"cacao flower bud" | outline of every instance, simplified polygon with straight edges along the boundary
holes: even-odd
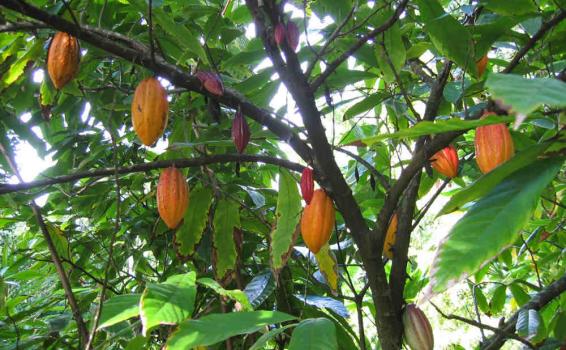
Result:
[[[386,234],[383,250],[383,255],[390,259],[393,259],[393,249],[396,241],[396,237],[398,225],[398,217],[396,213],[394,213],[391,218],[389,224]]]
[[[481,172],[484,174],[488,173],[496,167],[510,159],[514,154],[514,144],[507,126],[504,123],[498,124],[481,126],[476,129],[475,144],[476,161]],[[485,114],[482,118],[490,115],[494,115],[494,113],[490,112]]]
[[[286,31],[285,26],[283,23],[279,23],[275,26],[274,33],[274,38],[275,42],[279,47],[282,43],[284,39],[285,41]]]
[[[298,26],[294,23],[294,22],[290,21],[287,23],[286,34],[286,39],[287,43],[292,50],[294,51],[298,48],[300,34]]]
[[[305,167],[302,173],[300,185],[301,189],[301,193],[303,198],[307,204],[311,204],[310,203],[313,197],[314,189],[313,170],[309,167]]]
[[[200,80],[205,89],[209,92],[215,95],[222,96],[224,91],[223,83],[218,74],[212,72],[200,71],[196,73],[196,77]]]
[[[322,246],[329,241],[335,222],[335,211],[332,200],[321,188],[314,191],[312,200],[304,209],[301,220],[301,232],[303,239],[309,250],[315,254],[319,252]]]
[[[452,145],[449,146],[439,151],[432,157],[430,159],[432,167],[441,174],[450,178],[457,177],[458,172],[458,168],[459,162],[456,148]]]
[[[487,54],[486,54],[476,62],[476,66],[478,73],[478,77],[481,77],[484,73],[489,60]]]
[[[78,40],[74,37],[64,32],[56,33],[51,42],[49,47],[47,61],[47,69],[54,86],[58,89],[62,89],[66,84],[74,78],[77,73],[79,68],[80,50]]]
[[[161,218],[170,229],[176,228],[182,220],[189,203],[189,187],[182,173],[176,168],[173,166],[162,171],[157,186],[157,201],[158,211]]]
[[[243,153],[250,139],[250,134],[249,127],[245,118],[240,110],[238,110],[235,115],[232,126],[232,137],[237,150],[241,154]]]
[[[408,304],[405,308],[402,318],[404,329],[404,338],[407,345],[413,350],[433,350],[434,344],[434,337],[430,323],[423,311],[418,308],[415,304]]]
[[[168,108],[168,104],[167,95],[165,90],[157,79],[153,77],[149,77],[140,82],[135,91],[131,106],[132,120],[134,130],[141,141],[147,146],[153,145],[162,134],[167,124]]]

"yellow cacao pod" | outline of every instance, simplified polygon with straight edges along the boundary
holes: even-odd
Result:
[[[162,134],[167,124],[168,108],[167,93],[156,78],[151,77],[143,80],[136,88],[132,102],[131,108],[133,128],[137,135],[144,145],[149,146],[155,143]]]
[[[162,171],[157,186],[157,199],[158,211],[161,218],[169,228],[173,229],[177,227],[182,220],[189,203],[189,187],[182,173],[176,167],[170,167]]]
[[[314,192],[311,202],[304,209],[301,220],[301,232],[303,239],[309,250],[315,254],[319,252],[322,246],[329,241],[335,222],[335,211],[332,200],[321,188],[314,191]]]
[[[70,81],[74,78],[78,71],[79,67],[80,53],[80,49],[78,41],[76,38],[64,32],[57,32],[53,38],[49,47],[47,61],[47,67],[48,73],[54,85],[57,89],[61,89]]]
[[[393,259],[393,248],[395,244],[396,240],[396,236],[398,225],[398,218],[396,213],[394,213],[390,220],[388,228],[386,234],[383,250],[383,255],[390,259]]]
[[[485,174],[491,171],[496,167],[510,159],[514,154],[514,144],[507,126],[503,124],[498,124],[481,126],[476,129],[475,142],[475,151],[476,161],[481,172]],[[495,113],[485,113],[484,118],[486,116]]]

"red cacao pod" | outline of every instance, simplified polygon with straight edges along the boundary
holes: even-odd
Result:
[[[149,146],[155,143],[162,134],[167,124],[168,108],[168,104],[167,95],[165,90],[157,79],[153,77],[149,77],[140,82],[135,91],[131,106],[132,120],[134,130],[144,145]]]
[[[496,167],[510,159],[514,154],[514,144],[508,128],[504,123],[498,124],[481,126],[476,129],[475,142],[475,151],[476,161],[481,172],[485,174],[491,171]],[[495,114],[490,112],[483,115],[483,117]]]
[[[274,33],[274,37],[275,43],[279,46],[282,44],[285,39],[286,35],[286,31],[285,26],[283,23],[279,23],[275,26]]]
[[[312,200],[304,209],[301,220],[301,232],[303,239],[309,250],[315,254],[319,252],[322,246],[329,241],[335,222],[335,211],[332,200],[321,188],[314,191]]]
[[[294,22],[290,21],[287,23],[286,32],[286,39],[287,43],[294,52],[297,48],[299,43],[300,34],[298,26],[294,23]]]
[[[476,67],[478,72],[478,76],[481,77],[484,73],[486,69],[489,59],[487,55],[488,54],[486,54],[476,62]]]
[[[235,115],[232,126],[232,137],[237,150],[240,154],[243,153],[250,139],[250,134],[249,127],[246,120],[241,111],[238,110]]]
[[[53,38],[49,47],[47,61],[47,65],[48,73],[54,85],[57,89],[61,89],[70,81],[74,78],[78,71],[79,67],[80,53],[80,49],[78,41],[76,38],[64,32],[57,32]]]
[[[311,201],[314,193],[314,188],[313,171],[310,167],[305,167],[302,173],[300,185],[301,189],[301,193],[303,198],[308,205]]]
[[[189,201],[189,187],[182,173],[176,168],[173,166],[162,171],[157,187],[157,201],[158,211],[161,218],[170,229],[173,229],[177,227],[183,218],[184,214],[188,207]]]
[[[222,96],[224,91],[223,83],[218,74],[211,72],[201,71],[196,73],[196,77],[200,80],[204,88],[209,92],[215,95]]]
[[[438,152],[432,157],[430,159],[432,167],[441,174],[450,178],[457,177],[459,161],[456,148],[452,145],[450,145],[443,149]]]
[[[415,304],[408,304],[405,309],[402,317],[404,329],[404,335],[405,343],[413,350],[433,350],[434,344],[434,338],[432,328],[429,321],[423,311],[418,308]]]
[[[390,220],[388,228],[386,234],[383,250],[383,255],[390,259],[393,259],[393,248],[395,244],[398,225],[398,217],[396,213],[394,213]]]

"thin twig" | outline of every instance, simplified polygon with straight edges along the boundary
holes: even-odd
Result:
[[[442,184],[437,190],[419,213],[413,225],[412,230],[416,229],[418,225],[430,208],[434,202],[437,198],[442,192],[449,183],[451,179],[448,178],[444,180]]]
[[[360,156],[352,152],[340,147],[334,147],[335,150],[343,153],[349,156],[354,159],[361,164],[376,177],[377,177],[381,184],[385,190],[389,190],[391,186],[390,187],[389,181],[386,176],[380,173],[377,169],[364,159]]]
[[[543,286],[540,275],[538,265],[534,257],[534,253],[533,252],[528,245],[527,240],[526,242],[522,234],[520,235],[521,239],[526,249],[529,253],[531,260],[533,264],[537,279],[539,289],[542,289]]]
[[[150,49],[150,54],[153,61],[155,64],[155,51],[154,44],[153,31],[153,27],[152,4],[152,0],[148,0],[148,29],[149,33]]]

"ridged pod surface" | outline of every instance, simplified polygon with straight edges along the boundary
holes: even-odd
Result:
[[[393,248],[395,244],[398,225],[398,218],[396,213],[394,213],[390,220],[388,228],[386,234],[383,250],[383,255],[390,259],[393,259]]]
[[[322,246],[328,242],[334,227],[335,219],[335,211],[332,200],[321,188],[314,191],[312,200],[304,209],[301,220],[301,232],[303,239],[309,250],[315,254],[319,252]]]
[[[430,159],[432,167],[441,174],[450,178],[457,177],[458,173],[458,169],[459,161],[456,148],[452,145],[449,146],[439,151],[432,157]]]
[[[222,96],[224,91],[223,83],[219,75],[215,73],[211,72],[204,71],[200,71],[196,73],[196,77],[200,80],[204,88],[209,92],[215,95]]]
[[[434,337],[430,323],[423,311],[418,308],[415,304],[408,304],[405,309],[402,318],[404,329],[404,335],[405,343],[413,350],[433,350],[434,344]]]
[[[479,75],[478,75],[479,77],[483,76],[484,73],[488,63],[489,59],[487,55],[488,54],[486,54],[476,62],[476,67]]]
[[[75,77],[79,69],[80,51],[78,40],[74,37],[64,32],[57,32],[53,38],[49,47],[47,61],[47,67],[48,73],[54,85],[57,89],[61,89]]]
[[[287,43],[292,50],[294,51],[298,48],[300,34],[298,26],[294,23],[294,22],[290,21],[287,24],[286,31],[286,35]]]
[[[237,111],[234,118],[232,126],[232,137],[237,150],[241,154],[243,153],[250,139],[250,134],[249,127],[246,120],[241,111]]]
[[[301,192],[303,198],[307,204],[310,204],[314,193],[314,186],[313,171],[310,167],[305,167],[303,171],[301,176],[301,180],[300,184]]]
[[[161,218],[170,229],[176,228],[182,220],[189,203],[189,188],[185,178],[181,172],[176,167],[170,167],[162,171],[157,186],[157,201],[158,211]]]
[[[274,37],[275,43],[279,46],[282,44],[285,39],[286,35],[286,31],[285,26],[283,23],[278,23],[275,27],[274,33]]]
[[[162,134],[167,124],[168,108],[168,104],[166,92],[157,79],[152,76],[143,80],[136,88],[132,102],[131,108],[133,128],[137,135],[144,145],[149,146],[155,143]]]
[[[480,170],[484,175],[508,160],[514,155],[514,144],[507,126],[503,124],[497,124],[481,126],[476,129],[475,142],[475,151],[476,161]],[[496,114],[490,112],[483,115],[485,116]]]

